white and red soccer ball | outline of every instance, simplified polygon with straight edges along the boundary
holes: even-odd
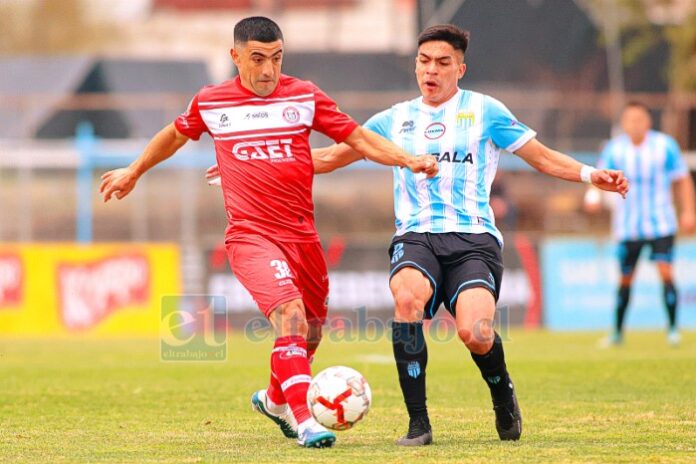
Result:
[[[352,427],[366,415],[371,404],[371,390],[364,377],[354,369],[342,366],[334,366],[324,370],[315,376],[310,385],[307,397],[308,406],[315,419],[324,426],[336,430],[346,430]]]

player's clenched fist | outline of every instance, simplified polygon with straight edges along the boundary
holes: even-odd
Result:
[[[439,167],[436,158],[431,155],[422,155],[424,156],[412,157],[410,158],[407,164],[407,166],[412,172],[417,173],[425,173],[427,177],[431,178],[437,175],[439,171]]]
[[[114,194],[117,199],[122,199],[132,191],[137,181],[137,175],[129,168],[122,168],[106,172],[106,173],[101,176],[102,182],[99,190],[103,197],[103,202],[108,202]]]
[[[595,170],[591,175],[592,184],[603,190],[616,192],[625,197],[629,189],[629,181],[625,177],[622,171],[601,169],[602,170]]]

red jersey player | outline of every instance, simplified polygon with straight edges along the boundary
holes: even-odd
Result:
[[[114,195],[120,200],[131,191],[142,174],[174,153],[190,139],[197,140],[206,131],[214,140],[228,221],[225,243],[230,263],[236,275],[274,327],[276,338],[271,357],[271,380],[267,389],[256,392],[252,397],[252,406],[279,425],[286,437],[297,438],[300,445],[307,447],[327,447],[334,443],[335,435],[316,422],[307,409],[306,396],[311,374],[309,362],[321,339],[321,328],[327,314],[328,273],[314,223],[312,195],[313,166],[308,138],[313,128],[339,142],[345,142],[369,159],[385,164],[400,166],[432,176],[437,173],[437,164],[431,156],[413,157],[378,135],[363,129],[336,108],[336,104],[312,83],[281,74],[283,39],[279,27],[268,18],[250,17],[239,22],[234,29],[234,47],[230,52],[239,72],[238,78],[217,85],[205,87],[193,98],[187,110],[152,139],[140,157],[128,167],[104,173],[100,189],[106,202]]]

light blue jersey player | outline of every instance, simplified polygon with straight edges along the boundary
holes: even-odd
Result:
[[[621,279],[618,290],[613,332],[606,341],[606,345],[618,345],[622,343],[624,322],[629,300],[634,271],[643,247],[650,246],[650,257],[657,265],[663,285],[663,297],[668,316],[668,341],[675,346],[681,340],[677,328],[677,310],[678,296],[674,282],[672,265],[674,239],[679,227],[671,193],[674,187],[682,207],[680,222],[684,232],[693,232],[696,221],[694,217],[694,190],[693,183],[676,141],[668,135],[651,129],[651,118],[646,106],[638,102],[629,102],[622,113],[621,125],[624,132],[607,143],[601,155],[600,165],[606,168],[622,170],[631,181],[632,187],[625,200],[614,204],[612,223],[613,234],[618,243],[618,250],[621,272]],[[591,212],[599,206],[591,190],[586,197],[586,208]]]
[[[493,322],[503,271],[501,255],[502,240],[489,204],[491,184],[495,175],[500,154],[506,150],[516,154],[540,171],[566,180],[591,182],[602,189],[626,193],[628,186],[621,172],[594,169],[546,147],[536,140],[534,132],[518,121],[504,105],[491,97],[458,88],[458,82],[466,72],[464,60],[470,34],[452,25],[438,25],[427,28],[419,37],[415,72],[422,97],[393,106],[370,119],[365,126],[394,142],[413,155],[434,155],[438,160],[439,174],[431,179],[409,174],[402,168],[394,169],[394,198],[397,229],[390,248],[391,273],[390,284],[395,304],[392,340],[399,382],[410,418],[408,433],[396,442],[404,447],[431,444],[433,435],[426,407],[425,382],[427,351],[422,326],[422,319],[433,317],[441,304],[454,315],[459,336],[470,352],[491,392],[497,432],[501,440],[517,440],[521,437],[522,419],[514,388],[506,367],[501,339],[494,331]],[[326,172],[362,158],[346,144],[313,151],[315,172]]]
[[[408,232],[429,233],[457,232],[493,235],[502,245],[503,239],[495,224],[495,220],[489,203],[491,187],[497,168],[500,155],[502,151],[514,152],[535,137],[536,133],[518,121],[502,103],[489,96],[458,88],[454,96],[436,108],[428,105],[422,97],[398,104],[370,118],[364,126],[392,141],[408,152],[416,154],[430,153],[439,160],[440,174],[431,180],[419,174],[415,175],[400,168],[394,168],[394,202],[396,222],[396,237]]]

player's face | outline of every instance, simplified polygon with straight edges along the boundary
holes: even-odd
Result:
[[[235,65],[237,66],[242,85],[257,95],[263,97],[270,95],[275,89],[280,79],[283,51],[283,42],[280,40],[267,43],[255,41],[251,41],[241,44],[235,44],[235,48],[231,52]]]
[[[457,84],[466,71],[466,66],[463,61],[463,53],[453,48],[449,43],[442,41],[431,41],[423,43],[419,48],[416,60],[416,75],[419,87],[425,103],[432,106],[437,106],[449,100],[457,91]]]
[[[651,126],[651,118],[648,112],[643,107],[631,106],[624,110],[621,120],[621,124],[624,131],[631,139],[635,143],[641,143],[644,139]]]

